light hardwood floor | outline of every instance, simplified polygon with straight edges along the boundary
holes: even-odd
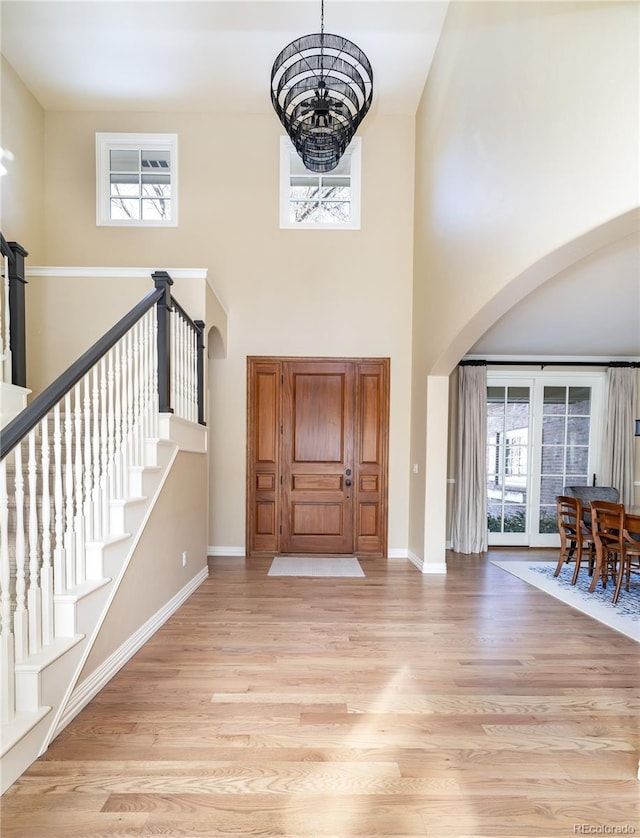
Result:
[[[405,560],[363,560],[365,579],[267,578],[270,560],[212,559],[210,578],[63,732],[2,798],[2,838],[89,838],[93,836],[287,836],[291,838],[406,836],[549,838],[585,834],[640,834],[638,764],[640,749],[639,645],[479,558],[450,556],[447,576],[422,575]],[[554,552],[499,551],[493,558],[556,560]]]

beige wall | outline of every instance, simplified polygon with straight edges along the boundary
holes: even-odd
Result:
[[[451,4],[416,119],[416,168],[411,461],[423,463],[431,435],[441,431],[426,425],[428,374],[448,375],[460,358],[497,318],[549,276],[614,237],[628,234],[633,220],[624,215],[639,205],[638,5],[627,3],[456,3]],[[429,496],[446,488],[446,451],[439,462],[431,462],[428,474],[411,482],[410,550],[422,556],[431,535],[437,539],[446,526],[445,515],[429,530],[426,512]]]
[[[212,547],[243,548],[245,537],[246,355],[387,356],[391,358],[389,549],[406,551],[408,508],[414,147],[413,118],[369,116],[362,128],[362,229],[358,231],[280,231],[278,219],[278,172],[280,128],[275,116],[225,116],[223,132],[218,114],[156,114],[46,113],[46,260],[49,265],[98,265],[206,268],[217,295],[207,309],[217,317],[214,352],[209,352],[210,408],[208,418],[211,451],[209,543]],[[163,131],[179,133],[180,187],[179,226],[170,230],[95,227],[95,135],[96,131]],[[29,302],[40,331],[29,350],[32,365],[55,363],[43,360],[43,349],[59,339],[60,319],[52,317],[56,293],[44,278],[38,281],[43,297]],[[76,279],[63,281],[74,302],[70,326],[86,337],[96,299],[95,285]],[[65,213],[58,212],[60,194],[65,195]],[[228,322],[220,329],[225,310]]]
[[[8,241],[17,241],[29,251],[29,259],[38,262],[44,258],[44,209],[43,196],[44,174],[44,112],[36,100],[24,85],[9,63],[2,56],[0,67],[1,78],[0,85],[1,117],[0,128],[0,146],[14,155],[14,161],[6,163],[7,174],[0,179],[0,229]]]
[[[183,452],[178,455],[122,580],[116,597],[102,625],[79,677],[81,683],[206,567],[206,459],[204,455]],[[185,550],[188,554],[186,567],[182,567],[182,555]]]

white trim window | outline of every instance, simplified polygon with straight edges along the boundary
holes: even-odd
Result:
[[[97,208],[96,225],[101,226],[177,226],[177,134],[96,133]]]
[[[360,138],[354,138],[335,169],[325,174],[309,171],[304,164],[288,137],[281,137],[280,148],[280,227],[284,229],[309,229],[336,230],[360,228],[360,195],[361,143]]]

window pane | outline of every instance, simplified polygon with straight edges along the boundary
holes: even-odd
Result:
[[[321,205],[322,209],[320,220],[325,223],[330,223],[334,222],[343,223],[350,221],[350,202],[326,202]]]
[[[111,218],[115,220],[131,219],[135,220],[139,220],[140,207],[138,199],[120,198],[114,198],[110,198]]]
[[[521,504],[516,504],[505,502],[504,511],[503,532],[526,532],[526,507]]]
[[[488,501],[488,508],[487,523],[489,532],[502,532],[502,526],[503,522],[502,515],[502,508],[501,503]]]
[[[170,217],[171,207],[171,200],[162,198],[154,199],[142,198],[142,216],[143,220],[165,220]]]
[[[549,387],[544,387],[543,408],[544,415],[555,414],[566,414],[566,387]]]
[[[290,202],[290,221],[298,223],[307,222],[315,222],[319,221],[320,215],[319,204],[314,202]]]
[[[138,172],[140,168],[140,163],[139,152],[136,150],[111,149],[109,153],[110,155],[110,170],[120,172]]]
[[[290,195],[291,200],[305,201],[312,200],[316,201],[319,197],[319,186],[307,185],[305,186],[291,186]]]
[[[320,188],[319,177],[317,176],[298,176],[294,177],[291,177],[290,184],[293,191],[293,187],[299,187],[307,189],[314,189],[318,190]]]
[[[577,447],[571,446],[567,448],[566,469],[568,472],[577,473],[587,473],[588,465],[588,447]]]
[[[527,446],[516,445],[518,446],[507,446],[505,449],[505,474],[514,477],[519,477],[527,475]],[[526,482],[521,485],[525,485]]]
[[[587,445],[589,441],[589,418],[572,418],[567,419],[567,444],[574,445],[578,444]]]
[[[327,186],[323,184],[321,192],[321,197],[326,200],[326,199],[350,201],[350,187],[334,186]]]
[[[542,447],[542,455],[541,470],[543,474],[562,474],[564,470],[564,446],[551,446],[547,445]]]
[[[113,196],[123,196],[128,197],[135,196],[139,196],[139,181],[137,175],[112,175],[110,181],[111,186],[110,193]]]
[[[564,416],[543,416],[543,427],[542,440],[543,444],[564,444],[565,426],[565,420]]]
[[[142,194],[145,195],[165,197],[170,197],[171,193],[170,176],[157,174],[151,175],[144,174],[142,177]]]
[[[567,473],[565,480],[565,486],[584,486],[589,485],[588,475],[586,473],[580,474],[571,474]]]
[[[574,415],[581,415],[586,416],[590,415],[591,399],[591,387],[569,387],[568,406],[568,413]]]
[[[170,171],[170,152],[157,150],[147,151],[143,150],[141,153],[141,161],[142,169],[145,170],[151,169],[163,171]]]
[[[543,476],[541,479],[541,488],[540,495],[541,505],[555,505],[555,500],[556,496],[561,495],[563,487],[563,481],[562,477],[550,476]]]
[[[557,510],[555,505],[542,505],[539,510],[539,533],[554,533],[558,532],[557,521]]]

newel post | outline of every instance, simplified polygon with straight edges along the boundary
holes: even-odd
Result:
[[[204,418],[204,333],[205,323],[201,320],[194,320],[197,332],[196,337],[197,345],[197,390],[198,412],[198,423],[202,425],[206,425]]]
[[[158,387],[159,413],[174,413],[171,404],[171,357],[170,334],[170,313],[172,309],[170,288],[174,281],[166,271],[155,271],[152,275],[156,288],[164,291],[163,295],[158,301],[156,306],[157,318]]]
[[[9,258],[9,273],[8,277],[9,285],[10,328],[9,337],[12,360],[12,384],[22,387],[26,387],[26,344],[25,287],[27,283],[25,276],[25,258],[29,254],[18,242],[7,242],[14,258]]]

